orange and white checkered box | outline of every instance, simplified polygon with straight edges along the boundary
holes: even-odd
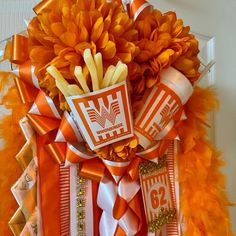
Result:
[[[82,134],[87,142],[90,148],[93,150],[107,145],[133,136],[133,129],[132,118],[129,99],[128,94],[127,85],[125,81],[118,84],[97,91],[82,95],[67,97],[67,101],[72,111],[74,117],[80,129]]]

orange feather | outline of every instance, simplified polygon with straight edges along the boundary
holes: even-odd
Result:
[[[14,213],[18,207],[16,202],[10,190],[11,186],[15,183],[17,179],[21,174],[21,170],[19,165],[15,158],[15,156],[23,145],[25,141],[24,137],[22,133],[18,124],[19,120],[26,114],[27,109],[21,102],[16,87],[11,87],[3,98],[0,102],[0,106],[4,104],[6,108],[12,111],[10,115],[4,116],[0,121],[0,138],[4,140],[4,146],[0,150],[0,187],[1,191],[0,212],[0,235],[12,235],[9,227],[8,226],[8,222],[11,217]],[[12,78],[12,74],[8,73],[0,72],[0,94],[2,94],[6,89],[9,82]]]
[[[212,143],[208,140],[207,135],[208,113],[217,108],[219,104],[213,89],[207,89],[195,88],[195,91],[186,106],[186,114],[188,119],[182,122],[179,127],[179,133],[181,140],[182,153],[178,156],[179,170],[179,177],[181,196],[181,208],[187,228],[184,236],[229,236],[234,234],[231,231],[228,208],[230,204],[225,193],[225,185],[224,177],[220,171],[220,167],[224,164],[220,156],[220,152],[216,150]]]

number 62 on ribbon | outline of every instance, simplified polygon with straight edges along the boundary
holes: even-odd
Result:
[[[158,169],[158,164],[152,163],[149,162],[146,168],[147,172],[142,174],[140,170],[140,179],[143,198],[144,202],[144,205],[147,221],[150,222],[154,221],[159,218],[160,214],[164,212],[167,212],[173,208],[172,200],[171,195],[170,185],[167,166],[164,166]],[[157,164],[157,167],[153,166]]]

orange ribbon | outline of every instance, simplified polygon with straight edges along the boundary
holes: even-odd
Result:
[[[42,216],[43,235],[47,236],[50,235],[56,236],[60,236],[60,199],[59,176],[59,164],[56,164],[45,149],[44,147],[48,137],[41,136],[37,136],[37,146],[38,166],[40,189],[41,216]]]
[[[64,162],[65,161],[66,145],[65,143],[58,143],[55,142],[51,143],[45,146],[46,149],[50,155],[51,156],[55,159],[55,162],[60,163]]]
[[[12,38],[12,51],[11,62],[15,63],[16,64],[21,64],[25,62],[29,58],[28,51],[28,38],[22,35],[14,35]]]
[[[21,78],[16,77],[15,79],[16,85],[20,96],[21,102],[25,104],[33,102],[35,100],[37,92],[37,90],[36,88],[32,86],[27,84],[20,79]]]
[[[38,15],[39,14],[44,10],[48,8],[50,8],[54,6],[55,0],[44,0],[38,4],[33,8],[34,12]]]
[[[97,182],[100,182],[105,173],[105,166],[100,159],[96,158],[97,159],[92,159],[84,162],[79,166],[81,166],[79,172],[79,176],[80,176],[91,179]]]

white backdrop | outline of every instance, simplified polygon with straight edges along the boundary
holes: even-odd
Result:
[[[236,18],[235,14],[236,8],[236,0],[229,0],[225,1],[221,0],[152,0],[150,1],[162,10],[176,10],[179,17],[183,18],[186,23],[192,26],[192,31],[215,38],[215,58],[217,62],[215,77],[214,79],[221,103],[221,109],[215,116],[215,124],[214,122],[215,135],[214,139],[216,144],[223,152],[223,157],[226,161],[228,165],[224,168],[227,178],[227,190],[231,200],[236,202],[236,187],[235,183],[236,177],[236,104],[236,62],[235,58],[236,54]],[[32,8],[38,0],[0,0],[0,40],[9,37],[15,32],[19,32],[25,29],[24,19],[29,19],[33,14]],[[236,209],[231,209],[232,221],[236,232]]]

